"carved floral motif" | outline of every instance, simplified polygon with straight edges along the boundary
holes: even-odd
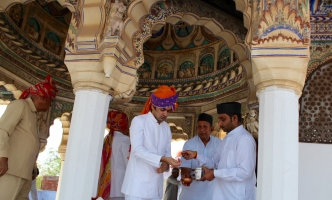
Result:
[[[304,0],[295,1],[293,0],[266,0],[262,1],[256,1],[254,5],[254,11],[255,9],[253,25],[256,28],[253,34],[253,44],[255,45],[263,43],[270,42],[280,39],[303,44],[308,44],[310,40],[310,21],[309,15],[308,2]]]

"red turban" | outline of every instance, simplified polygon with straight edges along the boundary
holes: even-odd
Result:
[[[126,114],[124,112],[120,111],[110,110],[107,117],[107,125],[109,129],[110,127],[110,132],[112,133],[115,131],[119,131],[121,132],[126,130],[127,128],[128,130],[128,118]]]
[[[145,106],[142,111],[141,114],[145,114],[149,112],[151,109],[151,105],[153,105],[157,107],[164,108],[169,107],[167,106],[172,106],[172,110],[175,111],[178,105],[177,101],[178,97],[178,93],[177,95],[176,90],[173,86],[170,87],[166,85],[162,85],[152,94],[151,94],[145,105]]]
[[[47,75],[46,79],[43,81],[34,85],[23,91],[23,92],[19,98],[20,99],[25,99],[29,97],[31,95],[37,95],[42,97],[51,99],[55,99],[56,95],[58,91],[55,84],[54,80],[52,79],[50,75]]]

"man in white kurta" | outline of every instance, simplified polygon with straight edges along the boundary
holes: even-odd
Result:
[[[201,180],[211,180],[215,179],[215,183],[213,191],[213,200],[256,200],[256,190],[255,186],[256,182],[255,170],[256,156],[256,145],[254,140],[250,133],[244,129],[241,123],[241,104],[235,102],[226,103],[217,105],[219,124],[222,129],[227,132],[227,136],[223,139],[219,148],[211,158],[205,156],[194,151],[189,151],[183,152],[183,156],[187,159],[196,158],[205,171],[205,174]]]
[[[112,177],[111,182],[111,187],[110,194],[111,200],[120,200],[124,199],[124,195],[121,191],[121,189],[123,182],[128,161],[130,146],[130,138],[126,135],[118,131],[114,131],[114,136],[113,140],[112,145],[111,164]]]
[[[171,142],[172,136],[169,125],[165,120],[167,119],[168,113],[176,109],[177,94],[175,88],[166,86],[160,86],[150,97],[145,106],[142,112],[142,115],[137,116],[132,120],[130,130],[131,152],[130,157],[126,171],[123,185],[121,190],[125,195],[125,200],[160,200],[163,195],[163,172],[169,168],[169,164],[179,168],[180,162],[171,157]]]
[[[177,200],[178,198],[178,192],[180,183],[177,179],[179,175],[179,169],[177,168],[173,168],[172,171],[172,175],[168,177],[167,181],[166,182],[166,186],[165,193],[163,199],[164,200]]]
[[[219,147],[221,140],[211,135],[212,130],[213,132],[212,121],[212,116],[204,113],[201,113],[198,117],[196,129],[197,135],[189,140],[184,144],[183,150],[193,150],[199,152],[197,153],[208,157],[212,157],[214,153]],[[211,200],[213,192],[214,180],[210,181],[199,181],[193,180],[188,187],[183,185],[179,200]],[[183,175],[188,168],[190,171],[194,170],[200,166],[197,160],[187,160],[183,159],[180,167]]]

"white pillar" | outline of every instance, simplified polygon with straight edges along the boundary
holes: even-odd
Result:
[[[61,165],[60,174],[58,182],[57,191],[55,200],[61,200],[59,199],[60,189],[61,189],[60,184],[62,180],[63,169],[64,167],[63,168],[64,164],[64,160],[61,160]]]
[[[293,90],[280,88],[276,86],[271,86],[264,89],[258,94],[259,102],[259,141],[258,164],[258,178],[257,182],[258,186],[257,196],[257,200],[298,200],[298,162],[299,158],[298,147],[298,121],[299,117],[298,102],[299,97]]]
[[[112,97],[97,90],[79,90],[75,92],[75,99],[73,112],[66,153],[60,185],[58,199],[65,200],[91,200],[91,198],[96,196],[102,148],[107,115],[108,111],[109,103]]]

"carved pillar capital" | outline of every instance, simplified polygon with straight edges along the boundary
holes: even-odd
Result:
[[[289,89],[294,90],[296,94],[301,95],[304,84],[307,71],[307,66],[310,58],[309,55],[302,57],[291,57],[291,53],[289,57],[285,56],[277,56],[279,55],[271,56],[267,56],[253,57],[252,62],[253,78],[256,89],[257,94],[261,92],[265,88],[271,86],[276,86],[281,88],[285,88]]]
[[[256,46],[261,44],[274,46],[276,43],[281,45],[286,43],[293,46],[296,46],[300,44],[305,45],[309,45],[310,41],[310,22],[309,1],[289,1],[283,0],[269,1],[265,1],[253,0],[252,5],[253,13],[252,18],[251,31],[251,45]]]
[[[137,80],[136,73],[137,69],[134,65],[134,61],[127,60],[122,54],[122,50],[124,47],[122,40],[115,36],[104,40],[100,47],[97,51],[95,50],[76,51],[75,53],[67,53],[65,60],[68,70],[71,76],[72,83],[75,91],[83,89],[94,89],[101,90],[103,93],[112,95],[116,101],[126,102],[130,101],[135,91]]]

